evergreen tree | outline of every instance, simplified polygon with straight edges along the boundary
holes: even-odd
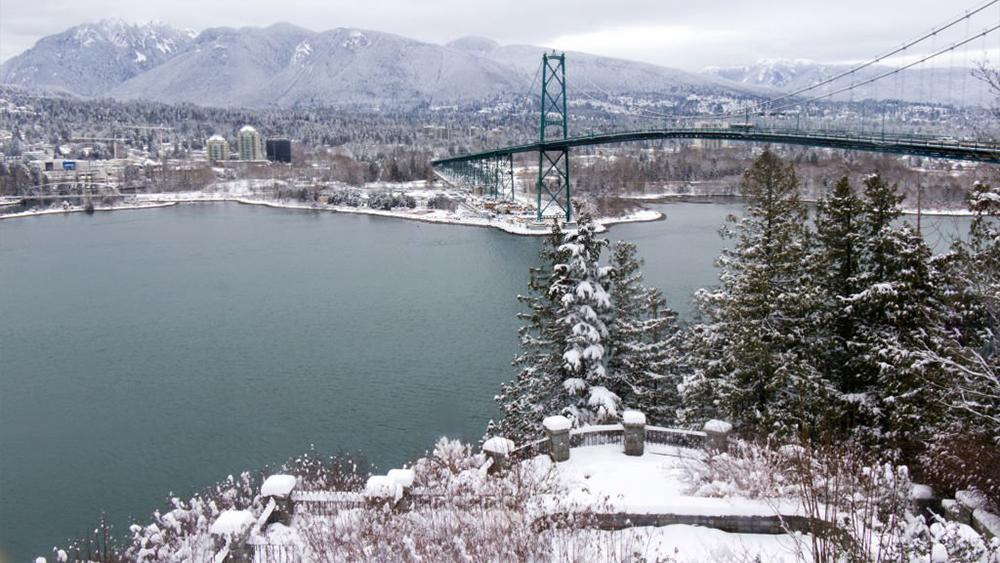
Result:
[[[562,357],[562,387],[566,394],[561,412],[572,419],[577,426],[605,422],[617,418],[621,399],[610,388],[615,380],[607,370],[604,343],[608,336],[607,324],[611,317],[611,299],[605,288],[610,280],[612,269],[599,266],[600,255],[609,242],[596,236],[596,226],[589,215],[583,214],[579,217],[577,230],[566,235],[559,249],[565,253],[566,262],[555,265],[549,293],[560,296],[556,322],[563,331],[565,345]]]
[[[714,413],[771,434],[785,435],[807,430],[815,426],[815,406],[824,400],[826,389],[809,361],[807,352],[808,318],[813,299],[811,285],[803,267],[809,236],[806,224],[806,210],[799,197],[797,178],[792,165],[785,166],[771,150],[766,150],[744,174],[740,189],[749,202],[746,214],[729,234],[736,239],[735,249],[724,251],[719,260],[721,287],[713,291],[701,290],[696,297],[702,319],[693,330],[694,369],[683,385],[687,407],[684,419],[692,421],[695,416]]]
[[[977,182],[969,194],[969,209],[973,214],[968,240],[956,243],[952,254],[943,260],[948,276],[948,299],[951,327],[961,348],[956,356],[929,355],[930,361],[952,375],[943,388],[956,421],[950,434],[968,438],[970,434],[982,434],[995,444],[1000,444],[1000,190],[987,184]]]
[[[529,294],[516,296],[525,308],[518,316],[525,324],[518,330],[521,350],[511,364],[521,369],[514,380],[501,386],[501,391],[495,398],[503,415],[499,423],[491,421],[486,433],[493,435],[499,435],[520,442],[538,435],[540,420],[553,413],[549,411],[551,399],[557,395],[560,382],[556,376],[561,370],[564,343],[556,315],[561,295],[549,291],[554,267],[564,261],[565,251],[560,250],[564,234],[557,223],[544,242],[539,253],[540,265],[529,270]]]
[[[854,429],[857,434],[881,445],[912,453],[942,421],[942,404],[939,393],[946,374],[934,364],[924,361],[928,354],[940,354],[950,357],[954,355],[954,342],[946,331],[940,274],[931,267],[931,252],[920,236],[907,225],[897,227],[892,224],[902,214],[899,205],[902,199],[894,187],[875,174],[865,180],[864,218],[862,263],[857,293],[848,300],[859,326],[857,344],[853,349],[858,381],[867,386],[861,395],[872,406],[876,419],[873,427],[859,426]]]
[[[859,325],[850,299],[857,293],[861,271],[861,254],[864,243],[863,204],[845,175],[837,182],[832,192],[817,204],[815,243],[810,263],[817,294],[817,309],[814,316],[813,353],[817,368],[835,394],[833,401],[826,406],[832,427],[827,429],[842,434],[865,417],[864,412],[870,409],[870,405],[860,399],[872,382],[860,368],[856,359],[859,334]]]
[[[612,320],[608,325],[608,368],[614,379],[612,391],[620,397],[625,406],[643,411],[652,424],[667,425],[675,423],[676,412],[680,406],[678,390],[681,359],[677,348],[680,338],[675,322],[678,315],[668,307],[660,290],[643,286],[642,261],[636,256],[636,244],[620,241],[614,244],[610,263],[615,274],[611,284]]]
[[[490,425],[488,432],[521,441],[538,435],[542,418],[555,414],[567,415],[577,426],[607,421],[616,418],[620,409],[620,399],[609,387],[613,386],[606,364],[604,343],[608,335],[607,323],[611,313],[611,299],[605,288],[613,270],[599,265],[601,253],[608,240],[596,237],[596,227],[589,215],[580,214],[577,231],[564,234],[557,225],[540,252],[541,266],[531,270],[528,295],[517,297],[528,309],[518,316],[526,323],[519,329],[521,351],[512,364],[521,369],[516,379],[504,385],[496,399],[503,413],[502,421]]]

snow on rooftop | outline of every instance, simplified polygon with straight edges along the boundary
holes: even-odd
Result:
[[[256,132],[255,128],[249,125],[244,125],[240,130],[241,133],[246,132]]]
[[[571,421],[566,417],[559,415],[546,417],[543,421],[543,426],[547,431],[552,432],[568,431],[572,425]]]
[[[211,525],[209,530],[211,535],[218,536],[235,536],[243,533],[256,522],[256,518],[252,512],[248,510],[224,510]]]
[[[261,496],[265,497],[274,496],[283,498],[288,496],[295,487],[297,480],[295,476],[289,475],[279,475],[270,475],[264,482],[261,488]]]
[[[625,410],[622,416],[623,420],[623,424],[637,426],[646,424],[646,418],[643,412],[632,410]]]
[[[513,441],[502,437],[492,437],[484,442],[482,448],[483,451],[502,455],[508,454],[515,449],[515,445]]]

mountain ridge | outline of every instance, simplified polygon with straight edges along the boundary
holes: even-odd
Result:
[[[485,37],[461,37],[442,46],[386,32],[344,27],[319,32],[282,22],[263,27],[212,27],[196,35],[161,24],[134,25],[115,20],[104,20],[95,24],[84,24],[45,38],[0,67],[0,83],[76,94],[85,97],[107,96],[125,100],[142,99],[169,103],[184,102],[214,106],[279,107],[306,104],[368,104],[469,101],[527,92],[546,48],[528,45],[504,45]],[[735,85],[716,78],[660,66],[581,53],[571,53],[569,89],[609,93],[721,93],[742,96],[759,89]],[[173,42],[158,57],[135,47],[154,42],[148,36],[168,36]],[[65,38],[83,33],[94,35],[88,46]],[[59,67],[69,60],[76,72],[64,77]],[[134,51],[146,59],[129,62],[126,56]],[[130,40],[122,42],[120,29],[131,30]]]

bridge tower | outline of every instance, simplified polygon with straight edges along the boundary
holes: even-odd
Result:
[[[565,70],[565,54],[543,54],[542,64],[540,134],[540,143],[561,139],[565,140],[568,136],[568,124]],[[540,151],[537,188],[537,220],[542,222],[544,212],[551,207],[556,207],[567,222],[572,220],[572,212],[570,198],[570,166],[568,145],[561,148]]]

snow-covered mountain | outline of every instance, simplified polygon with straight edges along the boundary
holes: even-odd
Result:
[[[212,29],[204,31],[189,49],[158,67],[129,80],[110,91],[111,96],[124,99],[149,99],[166,102],[188,102],[217,106],[289,106],[297,104],[401,103],[428,100],[478,99],[516,89],[522,80],[499,64],[468,52],[421,42],[392,34],[354,29],[336,29],[324,32],[314,32],[286,24],[278,24],[266,28]]]
[[[107,19],[93,24],[83,24],[39,40],[35,46],[5,63],[0,69],[0,83],[19,86],[66,92],[87,96],[104,95],[111,88],[160,64],[187,49],[196,33],[177,29],[165,24],[154,22],[138,25],[126,23],[118,19]]]
[[[495,95],[529,93],[544,48],[524,45],[502,46],[486,38],[466,37],[441,46],[383,32],[346,28],[317,32],[287,24],[277,24],[264,28],[211,28],[194,37],[166,26],[130,26],[114,20],[97,24],[79,26],[61,34],[40,40],[36,46],[2,65],[0,83],[59,90],[86,96],[108,95],[122,99],[142,99],[216,106],[291,106],[299,104],[381,104],[481,100]],[[712,77],[641,63],[570,52],[567,65],[571,92],[683,94],[696,93],[743,95],[754,89]]]
[[[917,66],[869,85],[857,87],[853,93],[853,99],[900,99],[911,102],[932,101],[959,104],[980,104],[984,99],[988,103],[991,99],[987,85],[973,76],[969,67],[942,68],[922,68]],[[786,93],[810,86],[851,69],[851,65],[830,65],[802,59],[765,59],[751,65],[724,67],[710,67],[703,70],[704,75],[720,78],[742,85],[774,88]],[[875,65],[861,70],[850,76],[837,80],[835,89],[872,78],[892,70],[892,67]],[[848,92],[831,98],[840,101],[852,99],[852,94]],[[832,90],[828,87],[823,87],[810,94],[824,94]]]

